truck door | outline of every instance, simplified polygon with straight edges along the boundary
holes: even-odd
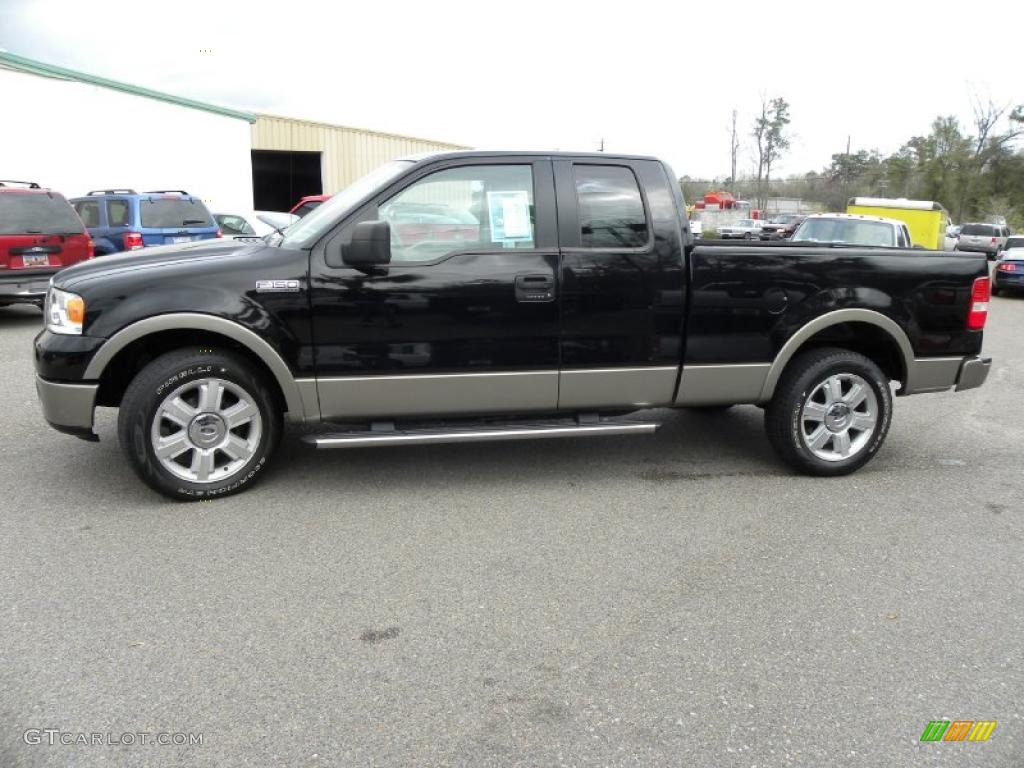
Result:
[[[683,312],[686,282],[681,231],[681,214],[663,165],[656,161],[588,158],[561,159],[554,161],[562,259],[561,276],[561,364],[559,409],[638,407],[669,404],[673,401],[682,353]]]
[[[559,350],[558,255],[552,167],[549,159],[503,155],[454,159],[426,165],[356,213],[322,249],[311,256],[311,301],[318,395],[323,419],[372,418],[551,411],[557,406]],[[390,265],[359,269],[346,266],[338,255],[356,223],[369,220],[388,221],[393,242]]]

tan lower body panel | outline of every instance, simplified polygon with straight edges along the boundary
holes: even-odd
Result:
[[[770,363],[745,364],[684,365],[675,404],[681,406],[751,403],[758,402],[765,382],[771,367]]]
[[[318,381],[319,400],[322,418],[326,420],[356,418],[385,418],[409,416],[445,416],[496,413],[539,412],[556,410],[558,398],[558,371],[525,371],[517,372],[324,378]]]
[[[665,367],[655,367],[566,370],[561,373],[559,388],[558,406],[560,410],[595,408],[650,407],[670,405],[678,374],[678,366]]]

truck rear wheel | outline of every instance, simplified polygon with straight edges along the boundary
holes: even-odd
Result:
[[[281,432],[281,413],[262,377],[248,362],[226,351],[178,350],[155,359],[137,374],[122,397],[117,421],[120,444],[137,475],[152,488],[169,497],[180,500],[205,499],[237,493],[257,480],[277,445]]]
[[[869,358],[851,351],[835,348],[810,350],[795,358],[787,367],[765,412],[765,427],[770,442],[783,460],[802,473],[819,476],[836,476],[854,472],[868,462],[881,447],[890,426],[892,410],[892,397],[887,378]]]

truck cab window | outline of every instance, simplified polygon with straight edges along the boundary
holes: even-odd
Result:
[[[432,261],[459,251],[534,248],[535,216],[532,166],[528,165],[469,165],[435,172],[415,182],[379,207],[378,219],[390,223],[392,242],[392,263]]]
[[[632,171],[625,166],[591,165],[578,164],[573,167],[579,208],[581,246],[587,248],[628,248],[643,247],[649,240],[647,223],[642,199],[637,181]]]

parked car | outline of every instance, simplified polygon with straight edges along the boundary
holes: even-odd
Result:
[[[72,198],[71,203],[93,237],[97,256],[136,250],[148,246],[182,243],[221,237],[218,227],[202,200],[182,190],[159,190],[140,193],[126,188],[90,191],[85,197]]]
[[[428,240],[459,240],[474,241],[479,239],[480,221],[467,210],[444,204],[414,203],[400,203],[386,206],[381,212],[381,218],[389,222],[393,236],[399,242],[407,246]]]
[[[225,239],[256,240],[274,232],[283,230],[299,219],[297,215],[268,211],[243,211],[230,213],[213,213],[214,217]]]
[[[50,277],[60,269],[92,258],[94,254],[93,244],[83,223],[63,195],[35,183],[3,180],[0,184],[0,307],[24,302],[42,306]]]
[[[1024,236],[1011,236],[1006,239],[1004,251],[1003,249],[993,271],[992,295],[996,295],[1006,289],[1024,289]]]
[[[782,214],[771,219],[763,225],[760,234],[761,240],[769,240],[786,239],[792,236],[799,224],[802,223],[806,216],[797,214]]]
[[[730,225],[726,225],[718,227],[718,236],[722,239],[755,239],[759,238],[762,230],[762,222],[754,219],[741,219]]]
[[[996,259],[1003,248],[1010,233],[1008,227],[1001,224],[979,223],[962,224],[956,245],[954,250],[985,253],[989,260]]]
[[[791,242],[824,243],[893,248],[909,248],[913,247],[908,228],[905,222],[898,220],[869,215],[829,213],[809,215],[798,227],[791,238]]]
[[[956,245],[960,232],[961,227],[958,225],[954,225],[950,224],[946,229],[944,234],[943,249],[950,251],[955,250]]]
[[[324,202],[330,199],[331,195],[312,195],[302,197],[293,207],[289,212],[301,218],[317,208]]]
[[[768,438],[783,460],[805,474],[829,476],[854,472],[880,450],[893,416],[892,381],[901,395],[981,386],[992,362],[981,355],[990,279],[983,258],[921,250],[912,269],[905,254],[871,249],[778,245],[767,258],[749,258],[749,248],[724,243],[689,246],[678,174],[657,159],[596,153],[448,152],[391,162],[357,182],[275,238],[230,250],[199,242],[160,253],[72,267],[53,278],[46,327],[35,339],[36,384],[45,419],[59,430],[92,440],[95,406],[118,407],[119,441],[128,463],[151,488],[180,500],[211,498],[243,490],[264,474],[281,435],[283,415],[295,423],[355,425],[308,431],[302,439],[320,449],[650,433],[660,426],[651,418],[625,419],[621,413],[648,409],[763,404]],[[468,214],[482,201],[478,238],[395,243],[380,210],[441,195]],[[73,473],[74,453],[62,450],[62,467]],[[58,310],[70,304],[84,310],[69,318]]]

